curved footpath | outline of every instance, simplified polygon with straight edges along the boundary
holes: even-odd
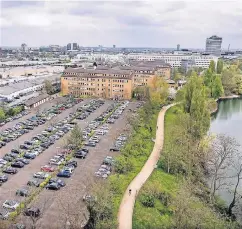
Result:
[[[136,197],[139,191],[149,177],[153,171],[159,159],[160,155],[160,153],[163,147],[164,137],[164,119],[166,111],[173,105],[168,105],[170,106],[163,107],[160,112],[158,116],[157,125],[155,144],[153,148],[153,150],[145,164],[140,172],[132,181],[126,190],[121,203],[118,216],[119,229],[132,229],[132,220],[133,210],[135,202]],[[131,188],[131,194],[128,193]]]

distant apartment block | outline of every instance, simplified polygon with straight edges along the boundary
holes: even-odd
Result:
[[[67,46],[67,51],[74,51],[75,50],[76,52],[79,48],[79,47],[77,43],[68,43]]]
[[[220,55],[221,53],[222,38],[215,35],[212,36],[206,39],[206,52],[207,54]]]
[[[165,64],[160,64],[156,62],[134,62],[129,66],[119,66],[114,68],[100,67],[90,69],[76,68],[69,68],[65,70],[61,78],[61,87],[63,95],[71,94],[75,96],[87,96],[100,97],[112,99],[131,99],[132,95],[132,91],[137,87],[142,86],[148,86],[152,84],[152,80],[155,76],[165,78],[163,79],[170,80],[171,69],[169,65]]]
[[[194,60],[190,59],[184,59],[182,60],[181,61],[181,67],[184,72],[187,73],[188,71],[189,70],[196,66],[196,64]]]
[[[192,54],[186,53],[188,54],[181,54],[177,53],[173,54],[172,53],[166,54],[167,53],[161,54],[146,54],[142,53],[138,54],[134,53],[131,53],[127,55],[127,58],[130,60],[145,61],[152,61],[161,60],[168,64],[173,68],[177,68],[182,66],[181,65],[182,60],[190,60],[194,61],[196,67],[208,68],[211,61],[213,60],[217,63],[218,57],[212,55]]]

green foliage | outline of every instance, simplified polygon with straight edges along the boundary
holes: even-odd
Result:
[[[45,89],[47,94],[52,94],[54,90],[54,89],[50,80],[46,80],[44,81]]]
[[[120,157],[119,156],[115,162],[115,172],[116,172],[120,174],[124,174],[128,172],[132,171],[133,167],[133,166],[130,160],[128,160],[128,158],[122,155]]]
[[[215,63],[212,59],[210,62],[209,68],[213,74],[215,71]]]
[[[224,88],[225,95],[229,95],[235,92],[236,87],[235,78],[235,72],[229,69],[227,69],[223,71],[221,75],[222,80],[222,84]]]
[[[240,74],[236,75],[234,79],[235,81],[236,87],[235,92],[240,95],[242,94],[242,75],[238,75]]]
[[[223,70],[223,60],[219,59],[217,63],[217,74],[221,74]]]
[[[205,86],[210,90],[208,90],[209,96],[216,99],[223,95],[224,92],[222,83],[221,78],[219,75],[217,75],[210,70],[212,69],[207,69],[203,77]]]
[[[236,223],[230,221],[214,211],[214,208],[207,204],[208,199],[206,184],[200,183],[196,177],[184,175],[177,167],[181,166],[181,160],[184,167],[188,169],[189,161],[195,156],[190,154],[198,149],[191,146],[195,144],[193,141],[188,142],[188,135],[184,129],[185,123],[189,123],[189,116],[180,113],[182,105],[178,105],[171,108],[167,111],[165,119],[165,142],[160,161],[161,164],[167,164],[167,159],[169,156],[171,170],[176,170],[179,172],[173,175],[166,173],[158,167],[152,174],[141,190],[135,204],[133,219],[133,228],[136,229],[175,229],[173,228],[182,229],[194,228],[205,229],[217,228],[220,229],[235,229],[239,228]],[[145,204],[150,202],[144,197],[151,196],[154,203],[153,207],[146,208]],[[188,151],[187,147],[189,144],[191,149]],[[193,169],[195,170],[199,170],[198,166]],[[176,115],[178,111],[180,115]]]
[[[120,156],[116,157],[115,170],[116,173],[110,176],[108,180],[108,184],[105,185],[105,189],[102,185],[102,190],[108,190],[109,196],[107,205],[111,205],[112,212],[107,211],[101,206],[94,209],[95,217],[92,223],[95,224],[95,228],[101,228],[99,229],[108,228],[113,229],[116,222],[116,217],[118,213],[118,209],[123,195],[129,184],[140,171],[140,170],[148,158],[153,148],[154,144],[152,140],[155,137],[157,116],[159,111],[153,104],[147,101],[143,108],[140,109],[138,113],[138,118],[139,122],[133,122],[133,131],[132,135],[121,151],[122,153]],[[102,191],[100,190],[96,192],[95,191],[96,195],[103,196]],[[108,217],[99,217],[99,215],[103,215],[105,211],[109,213],[104,215],[108,215]],[[100,197],[98,200],[99,203],[99,199],[104,202],[104,198]],[[89,212],[93,210],[90,208]],[[138,125],[141,123],[142,121],[142,125]]]
[[[4,120],[5,118],[5,113],[3,109],[4,108],[0,108],[0,120]]]
[[[140,202],[146,207],[152,208],[155,207],[155,199],[153,195],[141,195],[140,198]]]
[[[68,144],[72,144],[76,147],[74,148],[78,148],[81,147],[83,140],[82,136],[82,132],[79,126],[77,125],[75,125],[68,139]]]
[[[215,78],[214,83],[213,81],[212,92],[212,97],[216,99],[220,97],[224,94],[223,86],[222,83],[221,78],[218,74]]]

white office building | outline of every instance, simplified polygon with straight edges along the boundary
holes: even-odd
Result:
[[[221,54],[221,50],[222,38],[215,35],[212,36],[206,39],[206,53],[208,54],[219,55]]]
[[[127,58],[131,60],[145,61],[149,61],[162,60],[166,63],[170,64],[172,68],[177,67],[181,67],[181,64],[182,60],[192,60],[195,64],[196,67],[208,68],[211,61],[214,60],[216,64],[218,57],[210,55],[194,54],[174,54],[170,53],[166,54],[167,53],[161,54],[146,54],[142,53],[138,54],[134,53],[131,53],[127,55]]]

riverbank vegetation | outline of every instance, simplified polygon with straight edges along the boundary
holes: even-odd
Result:
[[[180,103],[168,110],[165,119],[165,142],[161,157],[158,164],[158,168],[154,172],[139,194],[135,205],[133,225],[133,229],[157,229],[162,228],[167,229],[180,228],[178,229],[192,228],[209,228],[230,229],[239,227],[235,221],[232,221],[224,204],[210,189],[206,182],[207,164],[211,159],[208,155],[210,139],[204,138],[209,128],[210,122],[209,107],[208,109],[209,100],[206,93],[207,89],[203,82],[203,78],[194,76],[190,78],[189,82],[179,93],[178,98]]]
[[[162,228],[167,229],[198,229],[208,229],[212,228],[225,229],[235,229],[239,228],[236,222],[232,220],[224,203],[211,190],[207,183],[206,176],[208,172],[207,162],[211,159],[208,156],[208,151],[211,139],[205,137],[210,125],[210,117],[216,98],[220,97],[224,92],[221,78],[217,73],[222,72],[223,64],[217,70],[212,62],[210,68],[202,74],[205,77],[199,77],[195,71],[191,73],[187,83],[177,94],[176,99],[177,105],[168,110],[165,119],[165,140],[162,155],[159,161],[158,166],[140,192],[137,198],[134,211],[133,226],[134,229],[158,229]],[[115,168],[115,172],[108,180],[102,184],[103,189],[97,188],[92,192],[96,196],[103,196],[99,193],[106,189],[107,198],[103,198],[88,207],[90,215],[90,220],[85,229],[102,228],[112,229],[117,227],[117,219],[118,209],[125,191],[131,181],[138,173],[144,164],[153,148],[153,143],[151,139],[155,136],[156,123],[157,115],[159,111],[159,104],[164,103],[167,96],[165,83],[159,81],[154,83],[152,88],[145,88],[134,93],[146,101],[143,108],[139,111],[137,116],[133,116],[130,121],[133,131],[131,136],[128,142],[121,152],[121,155],[116,158]]]
[[[139,172],[147,160],[154,145],[153,139],[155,138],[157,117],[160,110],[160,104],[164,104],[168,95],[168,87],[162,79],[154,78],[154,80],[151,87],[147,87],[142,90],[136,92],[136,94],[146,100],[143,107],[138,110],[137,113],[133,113],[128,122],[132,130],[126,145],[122,149],[120,155],[115,158],[114,172],[107,181],[102,182],[99,187],[95,186],[92,190],[92,194],[97,197],[97,201],[94,203],[88,203],[87,207],[89,212],[90,218],[88,223],[85,228],[88,229],[112,229],[117,228],[117,219],[118,211],[123,195],[129,184]]]

